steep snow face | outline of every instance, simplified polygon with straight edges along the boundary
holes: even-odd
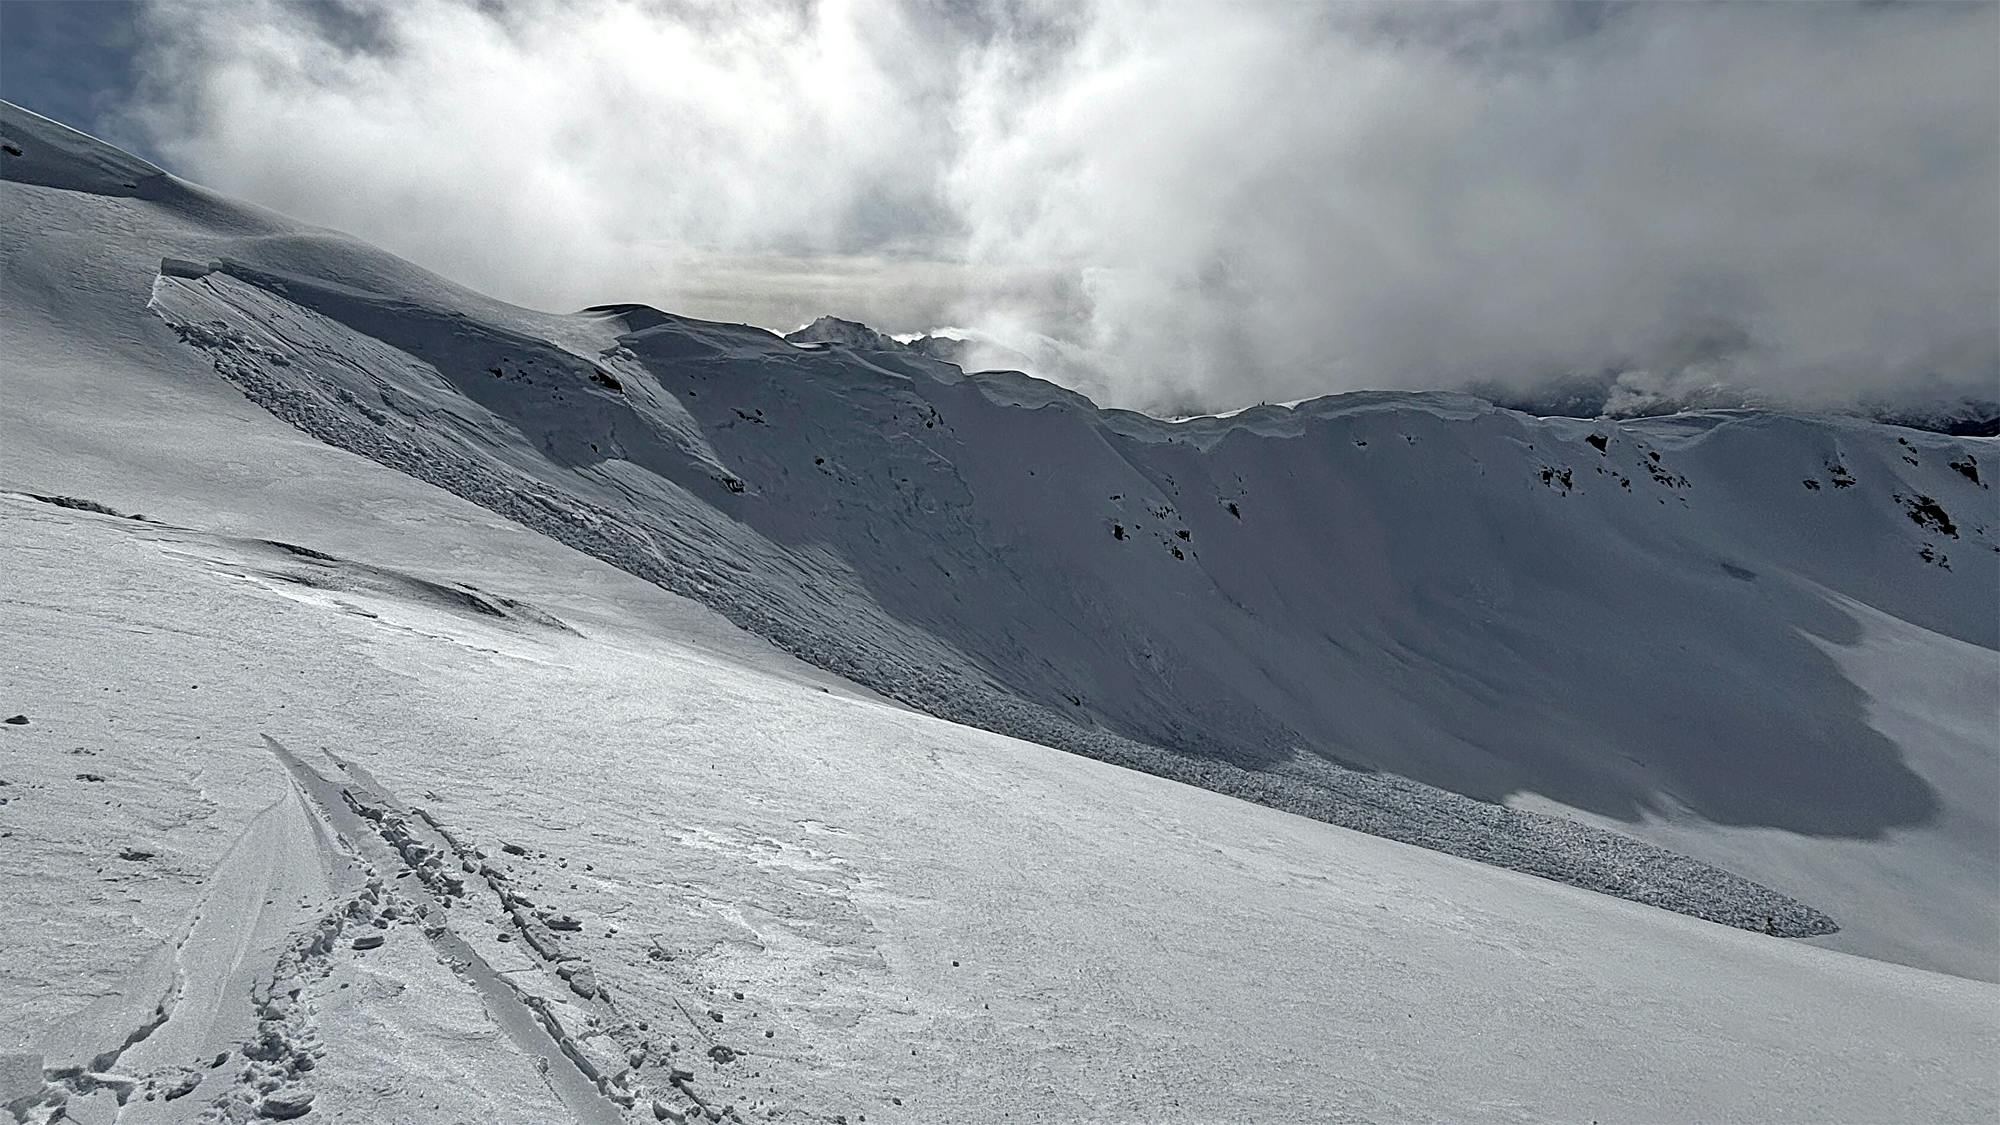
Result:
[[[763,331],[618,305],[563,318],[505,308],[344,239],[262,230],[166,207],[107,218],[115,200],[24,189],[19,242],[36,250],[8,297],[38,324],[31,347],[81,331],[61,287],[85,274],[108,295],[94,310],[133,335],[177,333],[172,359],[147,337],[148,363],[208,364],[300,429],[434,483],[703,602],[809,660],[925,710],[1469,854],[1532,838],[1512,864],[1601,886],[1614,878],[1580,871],[1608,839],[1512,818],[1331,764],[1366,766],[1466,797],[1576,812],[1726,864],[1830,912],[1864,936],[1890,903],[1888,866],[1857,880],[1826,850],[1853,840],[1883,854],[1925,842],[1916,904],[1896,889],[1897,931],[1949,931],[1949,939],[1854,946],[1971,975],[1995,976],[1993,713],[1976,689],[1951,695],[1965,740],[1934,740],[1890,723],[1842,654],[1865,642],[1871,612],[1905,625],[1954,677],[1996,688],[1994,444],[1837,420],[1726,412],[1618,424],[1524,417],[1463,396],[1364,394],[1172,424],[1096,408],[1078,395],[1018,374],[969,375],[908,348],[864,349],[852,327],[823,333],[845,346],[806,350]],[[117,229],[121,259],[98,263],[31,235],[37,213],[57,227]],[[1800,841],[1782,864],[1746,840]],[[1765,912],[1744,898],[1730,917],[1753,925]],[[137,326],[133,304],[149,301],[162,322]],[[1713,870],[1683,872],[1681,883],[1724,883]]]
[[[619,446],[619,459],[655,475],[621,481],[624,494],[553,489],[547,481],[548,459],[587,465],[611,443],[545,431],[535,452],[509,451],[506,442],[440,443],[427,415],[489,432],[512,423],[471,419],[468,405],[435,397],[436,371],[464,369],[464,348],[480,346],[464,323],[412,313],[405,305],[223,259],[210,265],[170,262],[154,295],[153,307],[256,401],[312,433],[433,482],[671,588],[702,599],[818,662],[929,710],[1234,792],[1341,823],[1733,924],[1796,936],[1829,932],[1834,924],[1822,913],[1708,865],[1558,820],[1512,813],[1431,787],[1312,762],[1290,763],[1282,776],[1180,755],[1075,723],[972,668],[962,651],[890,617],[869,590],[815,559],[787,563],[767,536],[718,525],[707,505],[685,493],[700,484],[739,496],[748,488],[729,466],[735,461],[701,427],[660,408],[645,372],[610,373],[626,358],[684,365],[715,358],[735,369],[788,352],[765,333],[725,325],[689,325],[630,308],[595,312],[630,327],[599,365],[507,333],[502,347],[529,351],[513,368],[497,363],[470,389],[482,408],[522,416],[609,410],[602,432],[636,435]],[[344,356],[325,385],[291,380],[292,355]],[[1051,401],[1047,386],[1017,376],[985,381],[1008,391],[1005,402]],[[380,342],[384,334],[428,359],[416,370]],[[827,588],[801,590],[794,575],[818,565]],[[908,515],[890,514],[876,538],[907,534]],[[765,425],[763,411],[734,408],[734,426]],[[627,393],[639,394],[638,421],[618,420]],[[410,395],[382,396],[382,377],[409,389]],[[715,582],[718,568],[739,564],[735,582]],[[629,502],[650,479],[650,503]],[[949,508],[931,507],[950,531]],[[829,403],[817,410],[846,411],[853,404]],[[1031,591],[1022,592],[1022,610],[1035,607]]]
[[[413,452],[448,441],[539,486],[611,510],[689,525],[662,549],[707,566],[745,565],[717,598],[763,608],[805,633],[879,634],[868,649],[949,659],[1020,697],[1145,743],[1264,768],[1306,753],[1393,771],[1490,800],[1523,790],[1623,819],[1673,803],[1711,821],[1831,836],[1867,836],[1928,821],[1937,798],[1863,719],[1861,697],[1812,641],[1854,635],[1836,593],[1981,647],[1994,646],[1995,522],[1975,443],[1846,423],[1768,415],[1708,415],[1623,425],[1535,420],[1453,396],[1362,395],[1175,425],[1098,412],[1077,397],[1027,379],[972,379],[908,353],[802,353],[757,330],[663,322],[578,349],[394,293],[372,293],[227,259],[206,278],[160,277],[155,308],[238,378],[348,415],[327,431],[392,427]]]

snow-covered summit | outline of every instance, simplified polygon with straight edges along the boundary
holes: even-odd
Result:
[[[968,372],[979,370],[1018,370],[1027,366],[1026,357],[993,344],[940,333],[923,334],[909,339],[900,339],[878,331],[863,323],[841,319],[828,315],[785,335],[784,339],[793,344],[815,346],[835,345],[865,352],[908,353],[954,365]]]
[[[809,324],[784,335],[784,339],[795,344],[829,344],[864,350],[881,351],[908,351],[908,345],[861,323],[824,314]]]

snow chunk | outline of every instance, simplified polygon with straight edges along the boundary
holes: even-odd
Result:
[[[198,262],[179,258],[168,257],[161,260],[158,272],[164,276],[192,279],[199,279],[207,276],[217,268],[215,263]]]

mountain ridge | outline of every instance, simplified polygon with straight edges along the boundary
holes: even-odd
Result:
[[[1461,394],[1365,392],[1176,423],[1096,407],[1082,396],[1021,374],[972,374],[907,350],[804,352],[771,333],[619,305],[554,317],[481,299],[338,236],[204,231],[196,223],[151,244],[151,306],[191,352],[299,429],[447,487],[496,473],[516,518],[655,578],[810,660],[928,711],[1196,779],[1219,770],[1241,794],[1283,806],[1305,792],[1340,796],[1348,822],[1387,815],[1383,828],[1422,835],[1449,792],[1476,848],[1514,846],[1488,832],[1526,833],[1522,869],[1550,857],[1582,863],[1551,825],[1497,805],[1530,797],[1643,834],[1673,822],[1799,836],[1802,849],[1946,831],[1958,863],[1970,863],[1991,831],[1918,752],[1875,729],[1868,696],[1833,656],[1866,635],[1843,598],[1988,652],[2000,628],[1976,598],[1994,576],[1992,492],[1952,464],[1990,458],[1987,445],[1836,419],[1758,412],[1696,414],[1639,422],[1534,419]],[[1832,914],[1865,944],[1879,900],[1826,893],[1839,880],[1752,866],[1745,872]],[[1737,849],[1707,852],[1742,867]]]

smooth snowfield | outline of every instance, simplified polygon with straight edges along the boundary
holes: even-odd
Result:
[[[746,638],[690,646],[659,635],[677,617],[703,632],[707,615],[630,579],[610,579],[650,620],[644,628],[555,599],[516,617],[345,578],[348,562],[9,497],[3,500],[8,699],[31,723],[0,729],[10,862],[0,874],[0,1002],[14,1051],[65,1043],[83,997],[119,993],[202,910],[210,875],[281,815],[340,832],[258,734],[264,731],[361,797],[419,807],[540,917],[604,995],[586,1000],[536,957],[478,875],[456,906],[432,910],[548,1008],[611,1092],[637,1095],[629,1120],[650,1118],[650,1103],[733,1105],[745,1120],[999,1121],[1610,1120],[1980,1120],[1999,1112],[2000,988],[1746,933],[1370,837],[913,713],[838,685]],[[376,949],[354,950],[355,916],[322,958],[264,967],[300,993],[270,1025],[315,1063],[278,1088],[312,1093],[313,1120],[594,1120],[555,1093],[407,912]],[[218,1068],[171,1019],[104,1067],[137,1084],[120,1121],[190,1120],[212,1103],[246,1106],[241,1049]],[[423,893],[379,842],[339,854],[405,904]],[[183,972],[196,981],[232,963],[213,946],[182,945]],[[302,921],[339,911],[355,891],[323,888],[294,907]],[[144,1099],[192,1073],[201,1081],[175,1101]],[[481,600],[526,600],[482,583]]]

